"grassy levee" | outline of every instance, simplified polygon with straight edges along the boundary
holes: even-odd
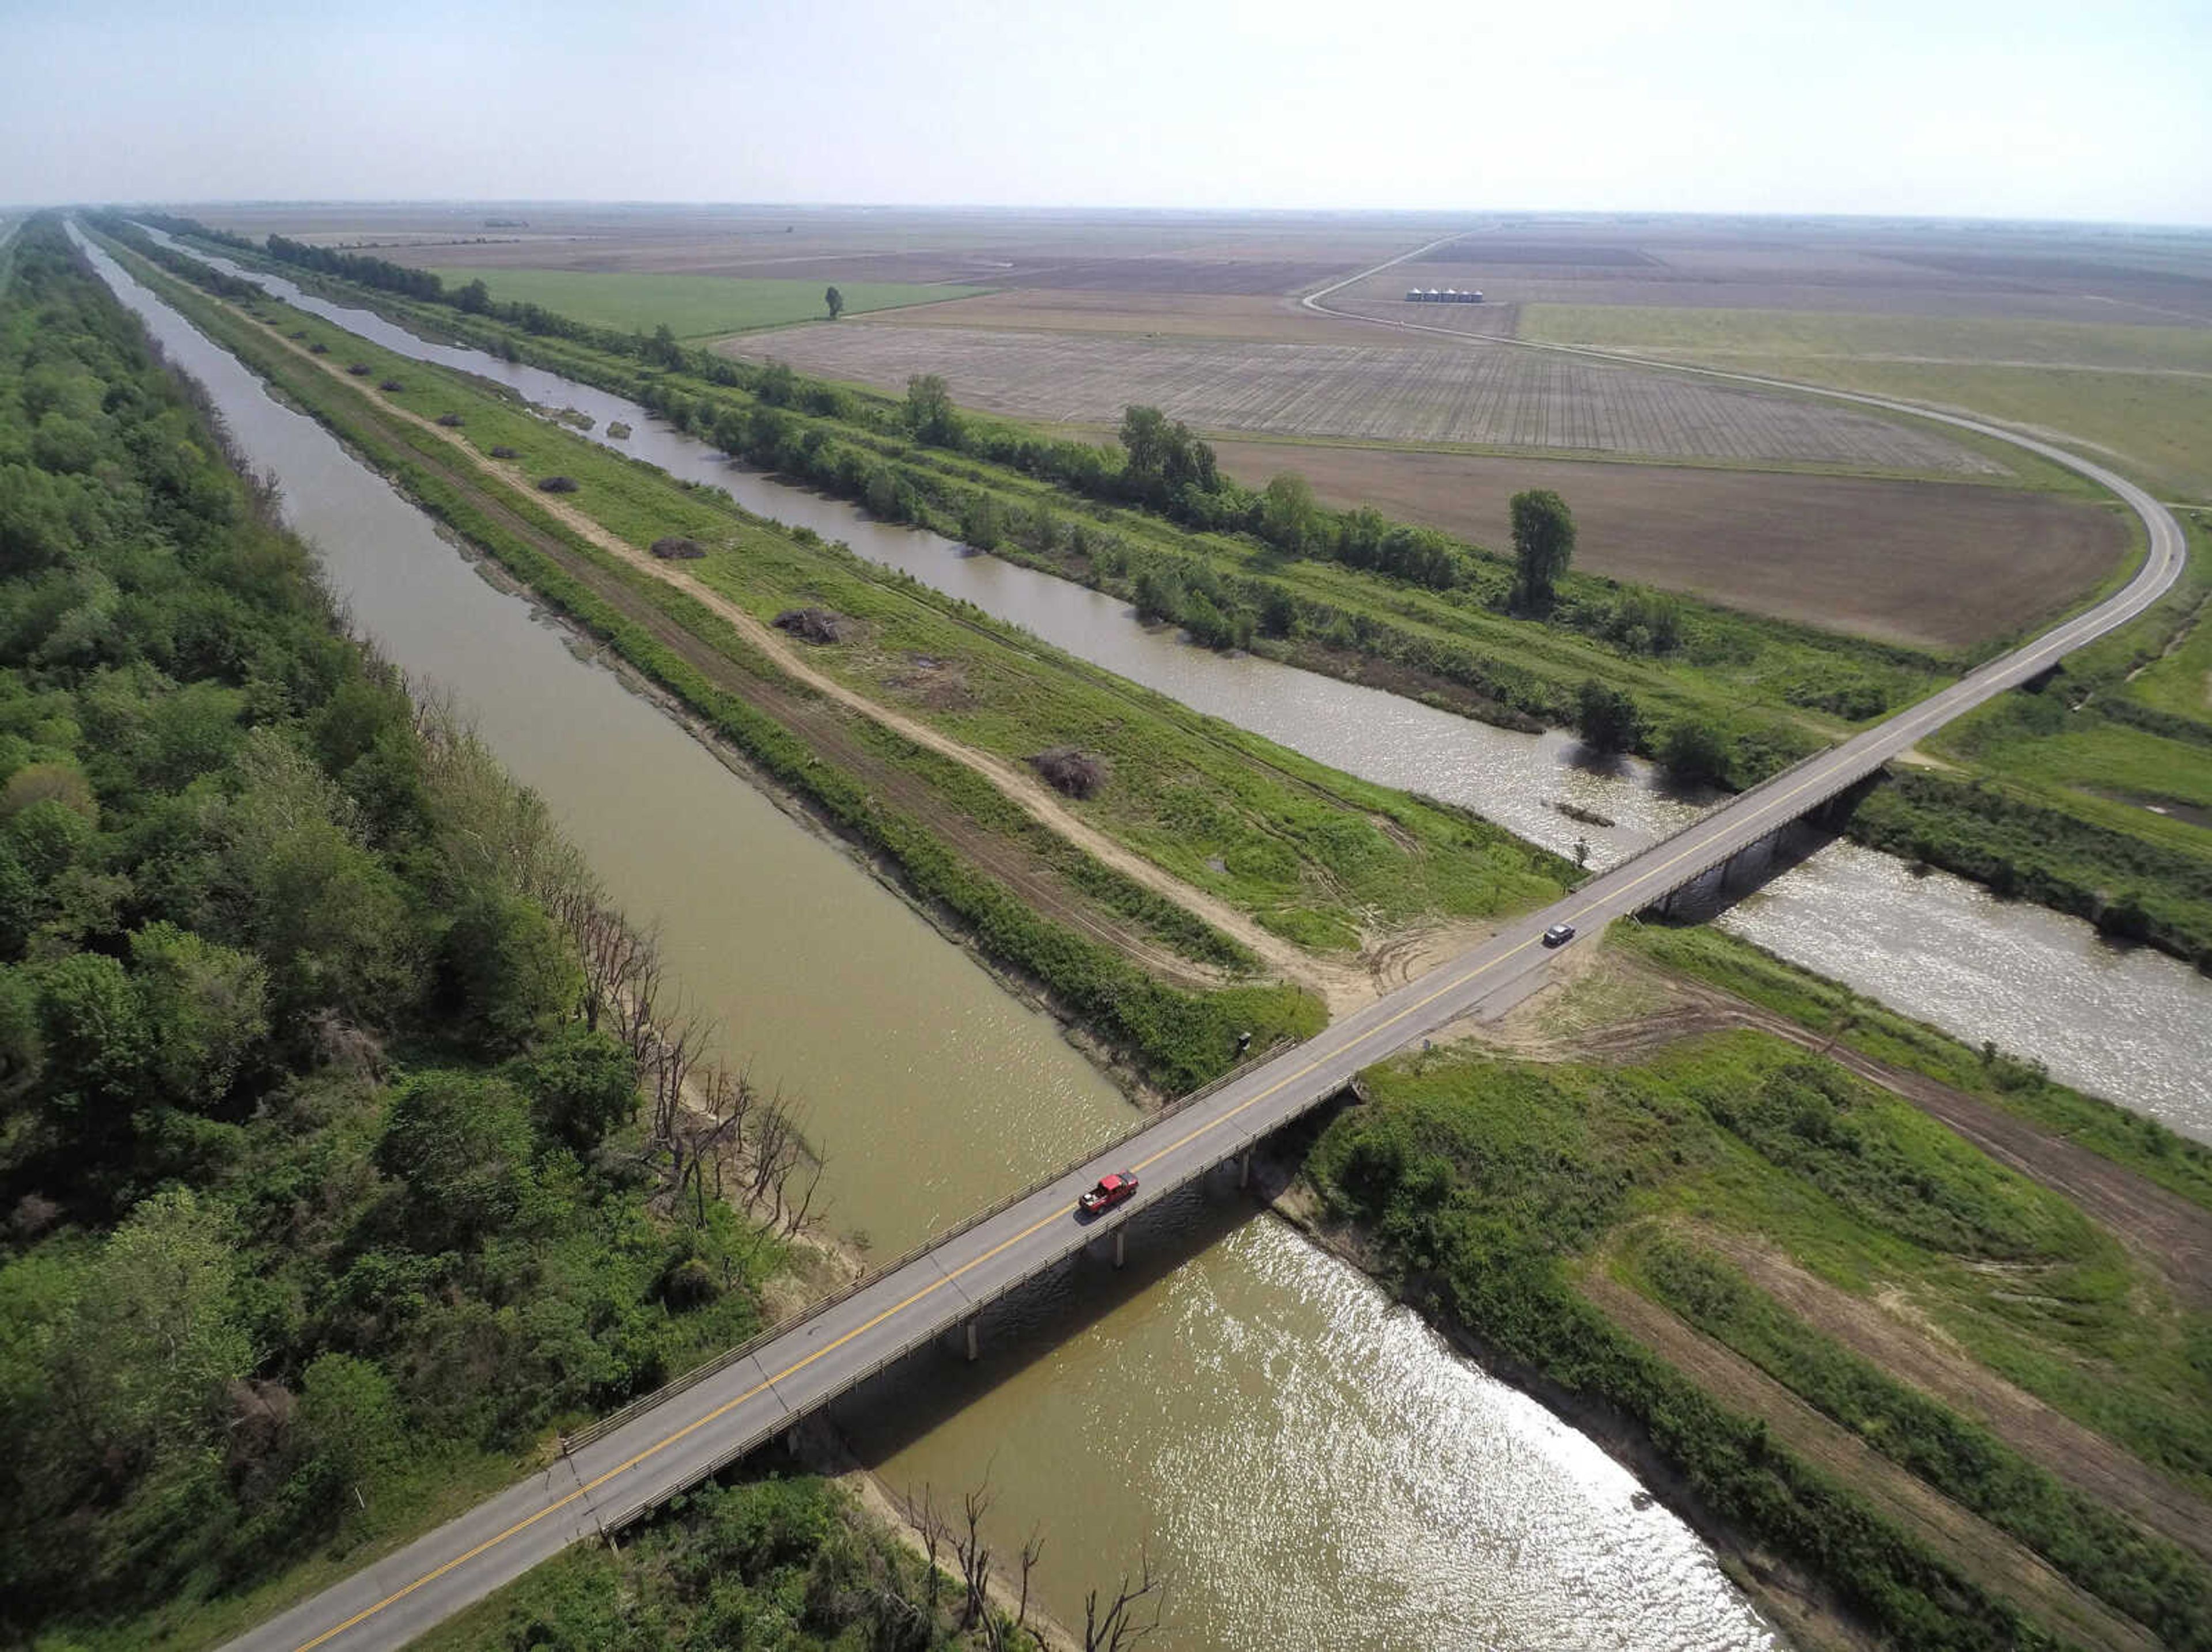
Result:
[[[2196,548],[2187,583],[2190,598],[2174,614],[2152,658],[2136,661],[2123,691],[2129,701],[2161,719],[2172,718],[2198,730],[2212,730],[2212,570],[2203,550],[2212,533],[2212,514],[2199,510],[2184,514]],[[2161,720],[2151,726],[2162,728],[2169,726]]]
[[[902,422],[902,404],[870,390],[798,380],[797,400],[759,394],[764,370],[690,350],[659,363],[612,348],[619,340],[550,337],[263,259],[246,259],[442,337],[454,337],[647,402],[687,429],[714,439],[722,416],[766,417],[778,430],[765,445],[752,433],[731,444],[742,454],[890,516],[968,538],[982,548],[1132,598],[1146,568],[1189,582],[1229,623],[1223,633],[1180,592],[1171,613],[1204,641],[1234,641],[1339,676],[1395,667],[1461,709],[1516,725],[1571,722],[1576,689],[1592,676],[1624,683],[1644,700],[1650,733],[1675,716],[1700,716],[1738,733],[1735,777],[1748,782],[1807,753],[1821,735],[1836,735],[1948,679],[1961,661],[1761,618],[1599,578],[1569,574],[1548,622],[1505,612],[1512,569],[1505,559],[1462,543],[1443,541],[1460,564],[1449,590],[1361,571],[1322,556],[1289,556],[1251,533],[1201,531],[1110,495],[1078,489],[988,453],[1038,442],[1037,432],[1011,420],[962,413],[959,449],[916,440]],[[1080,535],[1073,544],[1033,547],[1022,531],[1041,507]],[[978,505],[998,513],[999,532],[975,533]],[[1678,642],[1661,647],[1648,641],[1652,616]],[[837,461],[848,452],[869,469],[864,475]],[[1121,463],[1109,450],[1106,477]]]
[[[1735,994],[1891,1066],[1917,1072],[1975,1096],[2130,1169],[2198,1206],[2212,1210],[2212,1147],[2179,1134],[2154,1119],[2051,1080],[2041,1066],[1987,1045],[1980,1049],[1771,954],[1753,944],[1717,929],[1625,924],[1616,927],[1607,943]]]
[[[505,450],[518,478],[558,471],[586,483],[571,504],[634,546],[671,534],[690,537],[706,555],[683,566],[763,620],[797,605],[825,605],[856,623],[852,645],[809,650],[807,663],[1015,765],[1052,746],[1075,743],[1110,760],[1111,780],[1083,806],[1088,819],[1185,881],[1221,896],[1286,936],[1324,947],[1346,947],[1366,921],[1394,924],[1431,916],[1487,918],[1549,897],[1567,865],[1460,811],[1352,778],[1127,682],[902,575],[881,569],[804,530],[791,533],[734,506],[716,490],[673,483],[655,467],[577,439],[460,376],[404,362],[315,319],[284,312],[285,330],[373,367],[367,380],[403,386],[382,399],[427,418],[465,409],[466,440],[476,451]]]
[[[2151,1534],[2072,1487],[1958,1413],[1811,1327],[1753,1285],[1741,1271],[1693,1244],[1662,1230],[1635,1236],[1624,1269],[1639,1286],[1689,1322],[1742,1354],[1831,1418],[1956,1502],[2041,1554],[2072,1582],[2154,1631],[2167,1646],[2185,1649],[2212,1647],[2212,1571],[2194,1556]]]
[[[1065,1009],[1133,1054],[1157,1084],[1178,1089],[1208,1075],[1232,1054],[1237,1032],[1294,1035],[1317,1027],[1318,1005],[1288,989],[1251,985],[1195,996],[1160,984],[1100,946],[1045,924],[910,817],[894,813],[768,718],[610,606],[611,589],[672,617],[726,661],[748,662],[744,643],[696,599],[586,545],[523,495],[500,503],[573,561],[566,573],[486,514],[477,481],[455,485],[451,444],[377,410],[356,386],[396,380],[389,402],[428,414],[458,410],[471,443],[514,448],[523,472],[556,468],[582,483],[571,501],[636,544],[678,532],[713,549],[695,568],[764,616],[797,599],[836,604],[873,637],[865,659],[838,671],[878,690],[916,654],[960,668],[975,703],[947,708],[917,697],[913,708],[976,745],[1017,760],[1075,736],[1109,755],[1114,779],[1090,808],[1091,819],[1140,853],[1255,913],[1264,925],[1301,944],[1343,950],[1372,921],[1495,915],[1549,898],[1565,865],[1461,813],[1347,779],[1075,662],[844,552],[769,529],[708,490],[682,487],[651,467],[590,445],[464,380],[392,358],[287,311],[280,319],[372,373],[341,382],[289,348],[289,342],[172,282],[164,293],[435,511],[704,715],[754,761],[899,868],[916,893],[955,914],[994,956],[1046,986]],[[986,827],[1041,835],[977,777],[883,729],[860,738]],[[1204,962],[1249,966],[1231,944],[1125,881],[1109,902]],[[1120,878],[1063,844],[1032,845],[1082,890]],[[602,588],[584,590],[573,568],[589,564]],[[811,650],[810,665],[847,651]]]
[[[644,400],[681,425],[808,483],[864,501],[878,514],[936,527],[1007,558],[1129,598],[1145,612],[1180,621],[1201,641],[1236,646],[1518,727],[1572,724],[1579,687],[1594,679],[1626,690],[1637,710],[1635,745],[1654,751],[1678,724],[1716,732],[1724,782],[1747,784],[1935,687],[1966,662],[1836,636],[1571,576],[1551,623],[1505,612],[1511,572],[1501,560],[1459,546],[1442,590],[1320,557],[1290,557],[1252,533],[1204,532],[982,457],[915,441],[891,400],[677,350],[665,367],[623,355],[606,339],[547,338],[356,286],[330,283],[343,296]],[[2074,762],[2082,784],[2032,787],[2014,777],[2016,746],[1983,756],[1955,739],[1944,749],[1961,774],[1914,772],[1873,795],[1853,825],[1862,841],[2033,899],[2196,962],[2212,958],[2212,839],[2197,827],[2130,805],[2169,797],[2170,787],[2115,801],[2100,775],[2142,774],[2148,754],[2132,732]],[[2148,659],[2171,635],[2180,594],[2069,663],[2062,683],[2089,680],[2120,658]],[[966,418],[967,448],[1066,452],[1007,421]],[[1967,732],[2008,715],[2030,697],[2022,690],[1966,722]],[[2202,775],[2174,800],[2193,806]],[[2156,714],[2132,695],[2140,723]]]
[[[1307,1166],[1331,1212],[1359,1224],[1405,1293],[1474,1337],[1497,1362],[1601,1429],[1613,1418],[1679,1475],[1687,1514],[1735,1546],[1775,1554],[1834,1589],[1850,1614],[1893,1643],[1923,1648],[2048,1644],[2057,1619],[2013,1560],[2008,1532],[2118,1611],[2203,1633],[2203,1567],[2065,1493],[1990,1514],[1992,1531],[1966,1521],[1932,1534],[1877,1483],[1844,1485],[1788,1440],[1755,1390],[1688,1369],[1609,1318],[1598,1285],[1650,1231],[1683,1224],[1778,1248],[1816,1277],[1867,1302],[1899,1300],[1976,1360],[2199,1491],[2212,1481],[2212,1414],[2197,1365],[2212,1325],[2174,1303],[2161,1281],[2063,1199],[2002,1168],[1929,1119],[1826,1061],[1760,1032],[1693,1039],[1625,1066],[1519,1062],[1451,1049],[1402,1057],[1367,1074],[1370,1104],[1337,1117],[1308,1155]],[[1898,1402],[1880,1423],[1852,1411],[1882,1449],[1948,1496],[2002,1469],[2042,1494],[2044,1476],[1998,1449],[1961,1461],[1961,1436],[1941,1410]]]

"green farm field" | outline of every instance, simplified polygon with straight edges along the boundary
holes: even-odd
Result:
[[[665,324],[680,338],[705,337],[823,319],[826,282],[811,279],[745,279],[705,276],[522,270],[490,271],[451,266],[434,271],[452,288],[482,277],[497,301],[532,303],[591,325],[644,331]],[[979,295],[988,288],[955,285],[837,282],[849,313],[894,309]]]
[[[2118,465],[2172,499],[2212,499],[2212,329],[2009,319],[1818,313],[1787,311],[1535,304],[1522,307],[1519,336],[1532,341],[1581,344],[1664,360],[1702,364],[1962,408],[2063,438]]]

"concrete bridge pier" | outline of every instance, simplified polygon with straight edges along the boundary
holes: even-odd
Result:
[[[1253,1157],[1253,1150],[1248,1146],[1237,1160],[1237,1187],[1240,1191],[1248,1189],[1249,1186]]]
[[[970,1315],[963,1323],[963,1342],[965,1359],[973,1364],[979,1358],[980,1351],[978,1323],[980,1315]]]
[[[1115,1227],[1114,1231],[1112,1264],[1117,1270],[1124,1266],[1126,1258],[1125,1242],[1126,1237],[1126,1224]]]

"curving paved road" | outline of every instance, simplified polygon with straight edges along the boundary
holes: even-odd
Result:
[[[1134,1133],[1121,1145],[1065,1172],[683,1389],[602,1425],[555,1465],[233,1643],[239,1652],[395,1648],[557,1552],[694,1483],[906,1353],[960,1326],[988,1304],[1342,1088],[1360,1069],[1459,1018],[1498,1012],[1539,984],[1548,957],[1540,937],[1552,923],[1571,922],[1586,932],[1644,906],[1861,780],[1929,732],[2143,610],[2172,584],[2184,565],[2183,534],[2167,510],[2132,483],[2062,449],[1974,421],[1874,398],[1790,385],[1778,386],[1929,418],[2004,440],[2066,466],[2118,494],[2145,524],[2149,548],[2142,568],[2119,593],[1842,745],[1808,759],[1426,976]],[[1075,1221],[1074,1198],[1102,1174],[1127,1167],[1142,1177],[1139,1197],[1091,1227]],[[1715,371],[1706,375],[1777,386],[1778,382]]]

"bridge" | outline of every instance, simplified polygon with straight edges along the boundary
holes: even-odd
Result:
[[[1431,973],[1285,1052],[1261,1059],[1135,1126],[1117,1140],[872,1272],[856,1285],[568,1439],[560,1457],[531,1478],[229,1643],[239,1652],[345,1652],[398,1646],[574,1543],[603,1536],[750,1452],[886,1367],[942,1337],[958,1337],[974,1356],[976,1318],[985,1308],[1094,1242],[1121,1248],[1128,1225],[1153,1204],[1228,1163],[1247,1163],[1255,1144],[1349,1085],[1359,1070],[1457,1022],[1500,1014],[1543,981],[1547,928],[1565,922],[1586,933],[1654,905],[1856,787],[1928,734],[2148,609],[2179,576],[2185,551],[2179,525],[2149,495],[2112,472],[2052,446],[1978,422],[1869,397],[1787,386],[1993,435],[2067,466],[2118,495],[2147,531],[2144,562],[2119,592],[1844,744],[1803,760]],[[1139,1174],[1138,1196],[1090,1224],[1079,1219],[1075,1200],[1103,1174],[1125,1169]]]

